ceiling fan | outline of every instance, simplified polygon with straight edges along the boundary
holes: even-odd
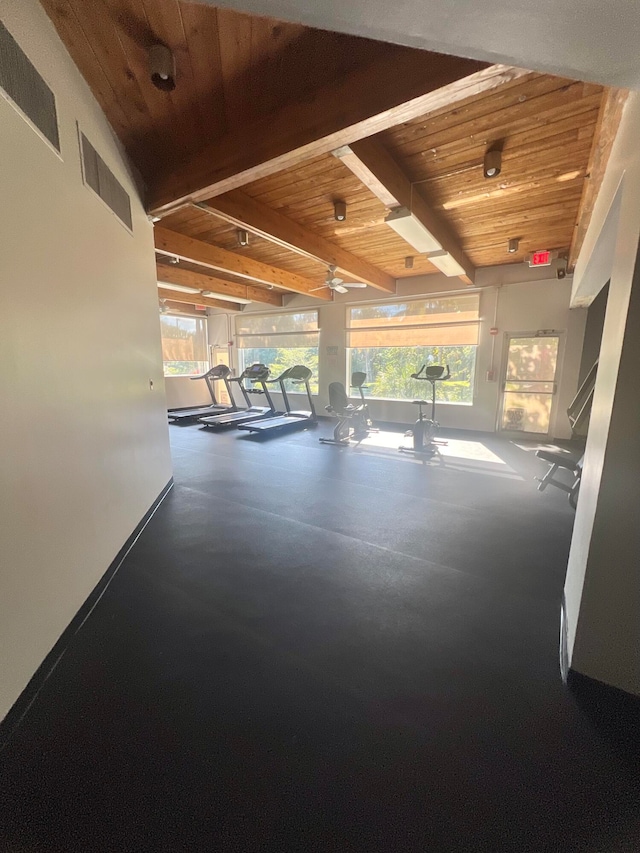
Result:
[[[336,265],[329,265],[326,278],[325,283],[322,287],[315,288],[312,290],[319,290],[324,288],[328,288],[341,294],[348,293],[348,288],[363,288],[367,287],[367,284],[363,282],[345,282],[340,278],[335,275],[336,271]]]

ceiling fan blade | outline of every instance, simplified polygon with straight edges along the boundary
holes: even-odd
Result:
[[[343,280],[341,278],[333,276],[329,281],[329,285],[331,286],[335,286],[343,284]]]
[[[351,288],[366,288],[367,284],[363,282],[343,282],[344,287]]]
[[[323,289],[330,288],[330,285],[328,284],[324,284],[324,285],[314,288],[313,288],[307,292],[311,292],[310,293]]]
[[[348,289],[340,284],[336,285],[331,289],[339,293],[344,294],[348,293]]]

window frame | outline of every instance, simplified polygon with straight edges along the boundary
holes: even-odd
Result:
[[[370,300],[348,304],[345,313],[345,362],[346,374],[345,379],[348,387],[351,380],[352,368],[352,351],[356,349],[367,349],[366,347],[352,347],[348,345],[350,331],[357,331],[378,330],[385,327],[368,327],[364,326],[354,327],[350,325],[351,309],[369,306],[388,305],[452,298],[464,295],[476,295],[478,299],[478,316],[477,321],[462,320],[458,323],[449,321],[440,324],[436,323],[415,323],[390,325],[386,328],[395,329],[401,328],[409,331],[422,328],[435,328],[439,326],[467,326],[472,323],[477,325],[478,333],[478,340],[476,344],[451,345],[444,344],[438,346],[475,346],[474,364],[471,379],[471,402],[457,401],[436,400],[437,405],[473,407],[476,403],[477,395],[478,353],[480,346],[480,337],[482,318],[482,291],[478,289],[468,289],[422,295],[399,297],[382,300]],[[411,403],[413,398],[384,397],[371,395],[366,397],[367,400],[389,403]],[[406,349],[414,349],[418,347],[406,347]],[[392,347],[379,347],[380,350]],[[370,346],[369,349],[379,349]]]
[[[284,339],[302,334],[317,335],[316,347],[318,355],[318,364],[316,380],[318,384],[318,392],[312,392],[312,397],[318,397],[320,393],[320,336],[321,330],[319,309],[314,307],[301,307],[296,309],[269,311],[261,311],[251,312],[245,315],[245,320],[249,317],[262,318],[287,316],[292,315],[313,313],[316,318],[316,329],[310,330],[291,330],[279,332],[262,332],[238,334],[238,323],[242,318],[238,314],[234,319],[234,347],[237,354],[237,364],[238,374],[243,370],[244,361],[241,351],[248,349],[269,349],[273,347],[243,347],[238,344],[238,339],[263,338],[269,336]],[[287,389],[287,395],[306,395],[306,392],[293,389]],[[274,389],[271,393],[280,393],[280,389]],[[276,348],[288,349],[283,346]],[[290,350],[296,347],[289,347]]]
[[[211,364],[209,337],[208,318],[205,316],[196,316],[186,315],[176,312],[171,311],[160,315],[161,347],[163,338],[162,331],[162,317],[168,317],[180,320],[200,321],[203,323],[204,335],[204,342],[205,360],[196,363],[205,365],[204,373],[210,368]],[[180,374],[169,374],[165,373],[165,360],[163,356],[162,362],[163,366],[163,378],[187,378],[198,375],[199,373],[190,374],[186,373]]]

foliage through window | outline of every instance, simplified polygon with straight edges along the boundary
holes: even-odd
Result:
[[[236,330],[239,365],[241,371],[255,362],[265,363],[271,370],[271,378],[275,378],[286,369],[297,364],[306,365],[312,372],[310,386],[313,394],[318,394],[318,341],[319,335],[318,312],[314,310],[280,314],[256,315],[249,314],[236,316]],[[301,387],[291,385],[288,390],[299,391]]]
[[[197,375],[205,372],[209,366],[207,354],[207,339],[206,318],[179,317],[165,314],[160,316],[164,372],[164,376],[185,375]]]
[[[412,379],[411,374],[417,372],[423,365],[448,364],[451,372],[451,380],[436,384],[436,400],[472,404],[479,320],[479,294],[461,294],[461,295],[406,301],[390,304],[366,305],[348,308],[348,320],[347,342],[349,357],[348,370],[366,372],[367,378],[365,394],[373,398],[408,400],[429,397],[424,384]]]

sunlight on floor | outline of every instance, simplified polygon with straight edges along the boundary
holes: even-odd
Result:
[[[438,445],[437,453],[432,456],[399,452],[400,447],[411,448],[412,439],[397,432],[382,431],[371,433],[367,438],[351,446],[354,452],[375,455],[392,455],[406,462],[432,467],[444,467],[474,473],[522,480],[524,478],[508,465],[482,442],[475,440],[447,439],[446,443]]]
[[[571,455],[571,451],[566,448],[557,445],[553,443],[539,443],[535,442],[527,443],[519,443],[513,440],[512,444],[522,450],[528,452],[534,452],[538,450],[543,450],[564,453]]]

